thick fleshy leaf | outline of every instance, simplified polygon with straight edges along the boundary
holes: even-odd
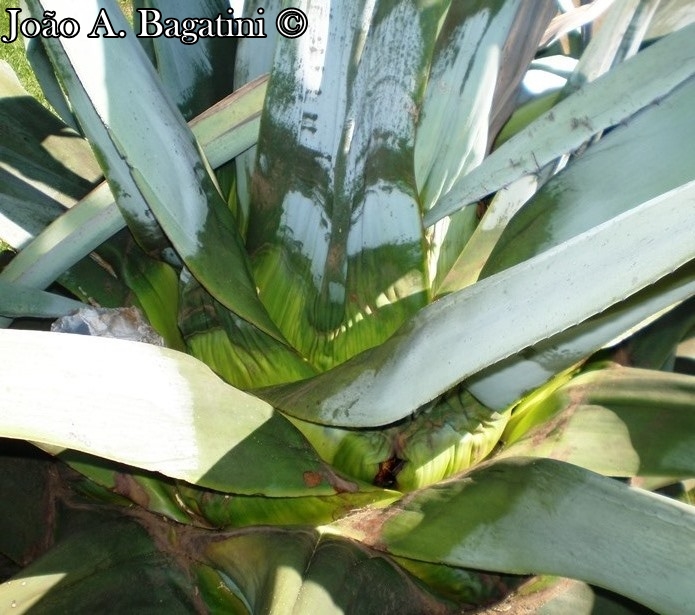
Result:
[[[497,615],[501,612],[538,614],[537,615],[601,615],[656,615],[656,612],[623,597],[580,581],[564,578],[541,576],[532,579],[517,589],[514,594],[487,609],[476,611],[476,615]],[[656,572],[649,577],[649,583],[655,578]]]
[[[42,230],[86,194],[101,177],[101,171],[87,143],[29,95],[21,86],[6,62],[0,62],[0,131],[4,135],[0,148],[0,161],[2,165],[0,189],[0,237],[16,249],[22,249]]]
[[[138,39],[150,56],[165,89],[186,120],[192,119],[228,95],[233,91],[234,56],[237,43],[237,38],[223,36],[200,38],[192,44],[183,44],[177,37],[157,36],[153,37],[142,37]],[[214,20],[220,15],[224,19],[229,18],[229,0],[134,0],[133,28],[137,34],[144,31],[155,32],[154,27],[147,27],[141,17],[148,19],[157,16],[159,23],[166,23],[166,19],[183,20],[192,16]]]
[[[267,76],[262,76],[241,87],[231,95],[200,114],[190,122],[191,129],[204,150],[207,159],[213,168],[219,167],[254,145],[257,139],[260,125],[260,116],[267,89]]]
[[[582,87],[574,94],[555,106],[495,151],[480,165],[454,186],[447,196],[425,215],[424,223],[428,226],[468,204],[476,201],[529,173],[534,173],[556,158],[570,152],[601,131],[622,122],[642,109],[659,101],[695,74],[695,26],[689,26],[651,46],[600,78]]]
[[[408,491],[426,486],[448,478],[480,463],[497,445],[509,418],[510,412],[498,413],[482,405],[465,391],[459,390],[443,397],[431,411],[420,414],[405,428],[399,429],[396,437],[395,456],[404,462],[396,477],[396,485],[399,490]]]
[[[428,408],[423,409],[417,416],[384,430],[349,430],[315,424],[293,418],[292,423],[301,431],[324,460],[341,472],[371,484],[394,488],[400,491],[410,491],[437,482],[469,468],[483,460],[497,444],[509,418],[509,412],[499,413],[485,407],[463,390],[456,389],[439,399]]]
[[[677,89],[659,104],[645,110],[626,124],[615,128],[548,182],[510,221],[481,272],[483,277],[522,261],[667,191],[692,181],[695,157],[688,143],[695,135],[690,117],[695,98],[695,81],[691,80]],[[683,279],[686,283],[673,297],[672,290],[662,287],[660,292],[648,292],[645,302],[636,297],[631,311],[624,311],[619,319],[616,313],[587,327],[582,325],[500,366],[489,369],[471,385],[471,389],[484,403],[498,408],[511,403],[556,372],[562,370],[670,305],[667,300],[680,301],[691,295],[687,272]],[[634,148],[635,138],[645,147]]]
[[[99,524],[92,523],[85,531],[76,531],[62,540],[49,552],[10,580],[0,585],[0,611],[21,613],[36,612],[51,614],[79,611],[88,612],[163,612],[183,615],[200,610],[200,599],[190,576],[171,554],[162,552],[154,539],[135,521],[110,519]]]
[[[403,557],[457,566],[522,574],[534,573],[551,574],[579,579],[617,592],[663,613],[679,614],[688,611],[695,597],[691,576],[692,555],[695,544],[695,509],[653,494],[637,490],[572,465],[550,460],[533,460],[518,458],[494,462],[477,468],[468,474],[413,493],[386,509],[360,512],[335,524],[336,530],[385,552]],[[658,583],[645,583],[656,570],[660,571]]]
[[[216,571],[221,584],[240,598],[250,613],[304,613],[373,615],[392,614],[450,613],[453,605],[434,597],[388,559],[351,542],[320,534],[314,530],[295,531],[267,528],[257,528],[227,536],[221,535],[216,538],[200,537],[195,544],[202,561]]]
[[[188,121],[204,112],[234,91],[235,52],[239,39],[233,36],[198,37],[197,33],[189,31],[184,38],[186,45],[177,37],[158,36],[154,37],[139,37],[140,42],[148,53],[167,93],[175,103],[184,118]],[[183,24],[189,18],[216,20],[220,16],[223,20],[232,17],[229,0],[133,0],[133,27],[136,32],[156,32],[156,27],[151,22],[170,23],[172,19]],[[214,169],[219,189],[238,221],[239,217],[236,206],[235,177],[234,163],[222,166],[211,163]],[[254,141],[258,130],[255,125]]]
[[[239,39],[235,59],[235,72],[234,77],[235,87],[240,87],[272,71],[276,45],[280,36],[276,28],[268,28],[265,38],[248,37]],[[237,215],[240,231],[245,238],[246,234],[250,209],[252,175],[254,171],[257,151],[255,146],[236,157],[235,161],[238,205],[240,210]],[[254,18],[259,16],[258,9],[263,9],[263,16],[268,23],[274,23],[284,5],[283,0],[245,0],[243,4],[243,17],[248,18]]]
[[[58,221],[22,250],[1,274],[5,279],[40,288],[44,288],[59,277],[60,273],[101,245],[106,239],[124,227],[125,223],[107,184],[102,183],[67,212]],[[216,165],[222,164],[252,145],[256,139],[265,86],[263,81],[259,80],[227,98],[212,110],[192,122],[192,128],[203,148],[211,148],[210,161]],[[42,229],[54,217],[30,227],[34,230],[30,236]],[[16,216],[16,206],[11,210]]]
[[[101,177],[101,171],[87,143],[35,100],[24,90],[7,64],[3,60],[0,64],[0,127],[3,137],[0,149],[3,173],[15,177],[14,181],[2,181],[2,195],[22,200],[32,200],[33,208],[24,207],[29,215],[53,205],[53,218],[85,195]]]
[[[117,144],[113,143],[108,134],[108,129],[93,106],[90,96],[95,98],[95,93],[88,93],[76,72],[76,67],[65,53],[61,41],[70,40],[57,38],[41,38],[56,75],[69,102],[72,114],[79,124],[82,133],[89,139],[105,175],[111,182],[123,216],[130,223],[132,231],[145,250],[155,254],[171,248],[161,228],[150,212],[146,202],[132,180],[126,162]],[[115,32],[128,32],[129,27],[116,3],[112,0],[92,0],[88,3],[83,3],[77,13],[69,12],[70,17],[79,24],[80,33],[78,37],[91,43],[100,41],[100,38],[88,38],[86,34],[95,29],[100,10],[104,9]],[[83,48],[82,57],[87,59],[99,75],[92,80],[99,82],[102,102],[108,106],[105,73],[105,54],[102,48],[97,53],[93,45],[89,50]],[[31,17],[40,20],[46,10],[51,11],[60,19],[74,7],[61,0],[42,2],[38,0],[30,0],[25,3]],[[118,37],[111,37],[111,42],[120,41]]]
[[[0,274],[4,280],[40,289],[45,288],[60,277],[62,273],[85,257],[124,226],[123,218],[114,203],[112,195],[106,183],[102,184],[82,198],[80,202],[52,222],[40,232],[20,251]],[[26,207],[27,202],[17,203]],[[114,280],[111,284],[115,286],[118,282]]]
[[[519,5],[514,25],[510,30],[504,45],[500,48],[500,53],[504,60],[500,66],[490,118],[489,139],[489,144],[509,118],[517,104],[520,86],[528,72],[527,68],[532,59],[537,53],[541,36],[541,30],[548,24],[556,9],[553,3],[533,2]]]
[[[262,120],[247,243],[261,299],[291,344],[316,367],[324,370],[382,341],[426,301],[423,237],[413,166],[415,123],[440,13],[437,1],[424,8],[413,0],[399,3],[379,2],[323,3],[306,1],[298,3],[308,16],[308,30],[301,38],[279,40]]]
[[[361,483],[359,491],[344,491],[331,495],[313,496],[311,485],[321,477],[307,474],[305,495],[294,497],[266,497],[262,495],[241,495],[201,488],[157,474],[111,462],[69,449],[58,454],[58,458],[88,479],[73,482],[77,488],[95,500],[113,504],[135,504],[153,513],[164,516],[179,523],[210,529],[223,529],[228,530],[256,525],[320,525],[332,522],[358,508],[391,503],[400,497],[400,493]]]
[[[438,297],[462,289],[478,280],[480,273],[510,220],[536,191],[539,183],[539,177],[530,175],[521,178],[497,192],[482,218],[439,286],[435,290]],[[546,174],[553,170],[549,169]]]
[[[30,246],[35,236],[84,196],[100,175],[100,171],[88,144],[24,91],[6,65],[0,65],[0,131],[3,135],[0,156],[0,238],[16,249],[22,249],[22,256],[16,256],[0,275],[3,280],[43,289],[56,279],[67,289],[79,298],[108,305],[110,301],[121,303],[125,300],[127,289],[93,259],[78,259],[88,254],[89,249],[70,261],[54,263],[55,273],[43,284],[35,284],[31,277],[38,271],[28,272],[26,277],[21,274],[21,263],[25,262],[24,249],[46,251],[46,244]],[[0,326],[5,327],[11,323],[11,319],[0,317]],[[109,234],[101,234],[101,242],[107,238]]]
[[[586,83],[592,81],[609,70],[614,66],[637,53],[644,38],[647,29],[661,0],[628,0],[621,2],[614,2],[598,24],[592,24],[599,31],[593,34],[575,69],[563,89],[563,97],[568,95]]]
[[[613,4],[601,22],[598,33],[594,35],[562,90],[556,89],[531,100],[516,111],[496,140],[498,146],[583,84],[593,80],[606,72],[622,55],[634,53],[634,47],[642,40],[644,25],[654,8],[655,2],[644,3],[639,0],[631,0]],[[534,193],[539,185],[544,184],[557,170],[558,165],[552,163],[540,172],[522,177],[499,191],[492,200],[482,220],[458,257],[437,292],[443,294],[460,289],[477,280],[482,269],[510,220]]]
[[[128,233],[119,233],[107,243],[101,246],[100,253],[113,269],[118,278],[123,280],[133,292],[136,304],[141,308],[154,328],[163,338],[167,347],[182,351],[186,348],[178,326],[179,290],[179,276],[177,271],[168,264],[150,257],[143,252]]]
[[[679,343],[686,339],[689,333],[695,329],[695,299],[689,299],[637,333],[628,341],[625,349],[626,361],[628,365],[649,369],[672,371],[674,367]]]
[[[468,389],[484,403],[493,408],[504,408],[546,381],[554,375],[581,361],[605,345],[613,345],[663,311],[670,308],[695,294],[695,261],[691,261],[670,275],[614,306],[579,324],[535,344],[527,350],[486,368],[467,381]]]
[[[311,496],[283,498],[277,497],[248,496],[207,491],[180,483],[175,489],[170,490],[172,500],[184,511],[198,519],[202,519],[208,526],[227,529],[269,525],[303,526],[310,525],[316,526],[330,523],[349,514],[353,511],[364,507],[381,506],[394,502],[402,495],[398,492],[385,490],[374,486],[363,485],[359,491],[339,493],[327,496]]]
[[[415,173],[422,209],[427,211],[450,189],[454,182],[480,163],[487,152],[493,131],[503,115],[504,109],[523,74],[523,66],[531,60],[539,39],[555,8],[551,1],[517,4],[495,0],[480,0],[475,2],[453,2],[447,12],[435,47],[425,96],[420,110],[415,151]],[[469,208],[430,229],[428,239],[430,277],[435,288],[449,269],[472,233],[477,220]],[[514,49],[514,54],[508,53],[507,44]]]
[[[181,278],[181,307],[179,317],[179,325],[189,353],[204,362],[228,383],[245,390],[257,387],[296,381],[313,376],[316,372],[295,350],[283,344],[232,313],[207,293],[197,280],[183,272]]]
[[[564,3],[560,5],[563,12],[555,17],[551,22],[540,42],[540,46],[544,47],[551,45],[559,39],[588,24],[600,17],[603,12],[613,4],[614,0],[592,0],[579,6],[575,6],[572,4]]]
[[[591,146],[544,186],[510,221],[482,273],[482,277],[492,274],[552,247],[637,205],[684,184],[694,178],[695,154],[689,144],[695,137],[691,114],[695,101],[695,80],[690,80],[672,92],[657,104],[643,110],[640,114],[612,130],[597,143]],[[638,138],[642,147],[633,146]]]
[[[57,318],[80,308],[84,305],[77,301],[51,293],[9,283],[0,280],[0,315],[7,318],[25,317],[42,318]]]
[[[376,349],[363,353],[351,361],[306,382],[263,391],[263,395],[276,406],[300,418],[326,424],[360,427],[383,425],[403,418],[465,378],[509,356],[584,321],[656,281],[693,257],[690,229],[695,223],[695,181],[643,204],[556,247],[456,293],[451,294],[424,308],[392,337]],[[682,292],[689,292],[689,284],[676,277],[675,287]],[[606,263],[611,263],[611,278],[595,273],[605,270]],[[682,273],[687,281],[692,271]],[[426,371],[422,365],[436,366]]]
[[[464,611],[472,609],[474,605],[497,605],[501,599],[507,596],[526,579],[522,576],[482,571],[437,564],[405,558],[390,556],[398,565],[421,581],[436,594],[453,601],[456,604],[463,606]]]
[[[99,9],[105,8],[116,30],[126,31],[128,26],[113,0],[99,0],[77,4],[63,0],[29,0],[34,13],[46,9],[66,13],[83,23],[82,32],[74,38],[48,39],[44,41],[67,90],[80,122],[92,145],[99,151],[106,175],[117,195],[122,211],[135,230],[139,241],[159,245],[159,223],[188,267],[215,297],[228,307],[272,335],[280,336],[259,301],[246,264],[245,253],[232,215],[209,175],[194,138],[183,119],[163,92],[152,67],[135,38],[87,38],[87,34],[98,18]],[[98,52],[101,61],[93,61]],[[151,220],[151,211],[157,220]]]
[[[69,101],[66,97],[49,58],[46,49],[39,38],[25,39],[25,51],[27,60],[46,100],[65,124],[78,134],[82,135],[80,126],[72,111]]]
[[[296,612],[373,614],[428,613],[452,613],[456,606],[431,593],[388,558],[346,540],[307,529],[261,528],[217,533],[168,523],[157,516],[135,511],[132,519],[118,519],[104,515],[97,516],[85,506],[83,511],[63,507],[61,517],[62,534],[54,548],[9,581],[0,585],[0,603],[7,611],[60,613],[77,608],[98,612],[158,612],[163,609],[168,613],[213,612],[231,613]],[[467,595],[474,603],[496,595],[500,588],[476,588],[481,583],[473,576]]]
[[[350,430],[316,424],[290,417],[291,422],[299,429],[323,459],[340,471],[350,476],[371,484],[378,484],[384,487],[393,487],[395,484],[393,470],[398,463],[394,456],[394,431],[380,430]]]
[[[569,462],[609,476],[671,476],[675,478],[689,478],[695,475],[695,377],[636,369],[604,368],[578,376],[538,403],[523,403],[516,410],[502,438],[510,444],[503,452],[503,456],[545,457]]]
[[[53,452],[59,447],[81,451],[225,492],[281,496],[332,495],[342,491],[358,491],[358,485],[342,478],[320,460],[298,431],[266,403],[223,383],[202,363],[181,353],[137,342],[52,333],[0,331],[3,352],[14,358],[0,373],[4,410],[0,425],[0,435],[48,444]]]
[[[695,6],[688,0],[662,0],[654,17],[647,34],[647,38],[652,39],[664,36],[695,22]]]

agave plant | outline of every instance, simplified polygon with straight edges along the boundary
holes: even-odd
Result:
[[[0,606],[7,612],[457,612],[505,601],[503,608],[568,612],[689,612],[694,601],[695,515],[690,501],[695,465],[695,393],[694,302],[695,139],[695,27],[689,2],[603,1],[562,12],[552,0],[406,0],[246,2],[244,15],[265,18],[267,38],[208,38],[186,46],[175,38],[140,37],[140,9],[156,9],[171,18],[226,15],[227,0],[134,0],[132,27],[112,0],[27,0],[24,15],[70,17],[82,24],[80,36],[30,40],[26,53],[57,116],[26,95],[6,65],[0,74],[0,238],[14,250],[0,277],[3,457]],[[290,7],[307,17],[305,34],[288,39],[276,33],[275,18]],[[52,328],[93,335],[21,330],[15,318],[61,319]],[[87,38],[102,9],[121,38]]]

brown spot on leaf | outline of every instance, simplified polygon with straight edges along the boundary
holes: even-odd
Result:
[[[568,402],[564,409],[554,415],[550,419],[533,430],[533,441],[534,445],[538,446],[553,436],[553,434],[562,433],[567,425],[571,420],[573,416],[578,409],[585,401],[585,389],[582,387],[576,387],[568,389],[569,397]]]
[[[334,489],[336,493],[356,493],[359,489],[358,485],[343,478],[331,470],[327,468],[324,472],[306,471],[303,474],[303,480],[306,486],[312,488],[317,487],[325,481]]]
[[[336,522],[336,526],[340,528],[344,536],[352,538],[375,550],[388,552],[388,545],[383,541],[382,532],[384,526],[387,522],[402,512],[404,499],[386,508],[365,508],[343,518]]]
[[[305,471],[303,474],[303,479],[306,486],[311,488],[318,487],[322,483],[323,479],[322,475],[320,473],[311,471]]]
[[[114,492],[127,498],[144,508],[149,508],[149,503],[150,499],[148,494],[144,488],[137,482],[133,476],[123,473],[115,473],[115,483]]]
[[[633,365],[633,359],[631,349],[629,343],[624,342],[616,347],[613,352],[610,358],[611,360],[619,365],[628,367]]]

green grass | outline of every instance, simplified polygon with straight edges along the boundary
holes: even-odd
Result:
[[[18,40],[13,43],[8,44],[0,43],[0,59],[9,63],[17,75],[24,88],[33,96],[46,105],[46,102],[40,87],[26,58],[23,41]],[[17,8],[20,3],[16,0],[0,0],[0,31],[4,34],[8,31],[9,15],[5,12],[7,8]],[[130,0],[119,0],[120,7],[129,19],[132,15],[132,8]]]
[[[13,43],[8,44],[0,43],[0,60],[4,60],[9,63],[17,75],[24,88],[31,94],[45,103],[41,90],[26,59],[23,42],[18,40]],[[19,6],[18,2],[9,0],[0,0],[0,29],[4,35],[8,30],[9,17],[5,10],[8,8],[16,8]]]

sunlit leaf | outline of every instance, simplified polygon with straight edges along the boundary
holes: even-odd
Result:
[[[695,98],[695,84],[692,80],[675,90],[659,104],[645,110],[626,124],[615,128],[548,182],[508,223],[481,273],[484,277],[537,254],[644,202],[692,180],[695,158],[687,143],[695,137],[689,117]],[[488,405],[501,407],[514,401],[552,375],[611,341],[654,314],[691,295],[692,270],[681,275],[682,287],[678,292],[661,284],[658,290],[649,291],[643,301],[637,295],[621,314],[612,311],[596,320],[563,333],[556,339],[551,340],[500,366],[491,368],[474,383],[471,390]],[[635,139],[639,139],[645,148],[634,148]],[[608,259],[603,266],[612,267],[612,260]]]
[[[30,0],[35,13],[43,9],[68,12],[85,26],[75,38],[46,39],[50,55],[67,89],[80,122],[91,142],[99,150],[104,169],[124,213],[141,243],[159,245],[159,223],[189,268],[218,300],[272,335],[280,336],[259,302],[247,268],[245,254],[231,213],[217,191],[194,139],[183,119],[164,94],[144,53],[134,38],[87,38],[88,24],[95,24],[100,7],[107,8],[114,28],[125,31],[128,26],[112,0],[77,5],[63,0]],[[92,61],[98,51],[102,62]],[[149,129],[154,125],[161,127],[156,133]]]
[[[672,274],[595,316],[535,344],[527,350],[486,368],[467,381],[468,389],[485,404],[495,408],[504,408],[546,381],[554,375],[581,361],[605,345],[618,343],[652,318],[695,294],[695,261],[691,261]]]
[[[695,476],[695,406],[695,377],[634,369],[613,368],[591,371],[572,380],[539,403],[525,403],[517,409],[506,430],[503,439],[511,444],[502,454],[506,456],[527,456],[560,459],[609,476],[668,476],[684,478]]]
[[[228,95],[233,91],[234,55],[237,42],[236,37],[201,37],[192,44],[184,44],[176,37],[158,36],[139,39],[151,58],[167,94],[171,97],[186,120],[192,119]],[[160,13],[159,23],[165,23],[168,18],[180,21],[188,17],[214,19],[220,16],[228,18],[229,0],[133,0],[133,29],[138,33],[144,31],[140,10],[145,10],[145,16],[153,16],[152,10]]]
[[[499,122],[522,75],[521,66],[530,62],[540,36],[554,9],[551,2],[544,1],[519,5],[498,0],[483,0],[475,2],[453,2],[447,12],[435,47],[425,95],[419,114],[415,152],[415,173],[422,209],[427,211],[450,189],[454,183],[482,161]],[[468,209],[430,229],[428,243],[430,248],[429,263],[431,283],[436,287],[447,272],[472,233],[476,223],[475,213]],[[507,45],[515,50],[513,55],[507,52]]]
[[[461,477],[413,493],[384,510],[360,512],[335,524],[337,530],[385,552],[414,559],[472,568],[524,574],[533,573],[559,575],[578,579],[616,591],[660,612],[675,613],[687,611],[695,598],[690,566],[695,532],[695,513],[692,508],[653,494],[637,490],[572,465],[554,461],[516,458],[484,465]],[[644,582],[659,569],[659,582]],[[650,540],[635,539],[647,533]]]
[[[691,224],[695,224],[695,207],[683,205],[695,200],[695,181],[645,203],[537,256],[439,300],[423,309],[385,343],[326,373],[305,382],[264,391],[263,395],[278,407],[298,417],[327,424],[365,427],[389,424],[406,416],[465,378],[507,357],[593,316],[657,280],[692,258]],[[612,277],[597,276],[607,261],[612,263]],[[673,284],[683,292],[689,292],[687,283]],[[433,369],[423,370],[422,365],[435,365]]]
[[[107,184],[102,183],[41,234],[37,240],[27,244],[2,273],[3,278],[42,289],[59,277],[60,273],[99,246],[109,237],[121,229],[125,224]],[[265,90],[263,81],[259,80],[241,91],[232,95],[200,118],[192,122],[196,135],[203,147],[211,147],[210,160],[216,164],[221,164],[255,143],[260,111]],[[54,218],[55,214],[30,226],[32,236]],[[18,207],[21,203],[11,200],[7,206],[12,208],[12,220],[16,220]],[[116,280],[112,278],[112,285],[117,284]],[[0,196],[0,209],[3,202]]]
[[[602,130],[618,124],[649,105],[657,102],[695,74],[695,26],[689,26],[658,42],[600,78],[588,84],[544,114],[489,156],[484,163],[468,174],[425,217],[424,222],[428,226],[463,207],[501,188],[524,175],[536,172],[552,160],[571,151]]]
[[[343,491],[358,491],[358,485],[342,478],[318,458],[311,447],[293,426],[264,402],[223,383],[205,365],[187,355],[147,344],[78,335],[21,331],[0,331],[3,351],[14,359],[0,372],[5,408],[0,424],[0,435],[49,444],[52,452],[60,447],[89,453],[221,491],[279,496],[330,495]],[[51,420],[59,414],[61,421]]]
[[[362,1],[345,4],[298,3],[308,16],[309,30],[299,39],[279,39],[262,121],[247,243],[262,301],[289,341],[316,367],[324,370],[383,340],[426,301],[422,231],[413,166],[416,112],[424,89],[424,68],[428,65],[439,15],[435,4],[419,13],[414,1],[395,3]]]
[[[645,109],[637,116],[615,128],[547,183],[508,224],[483,271],[483,276],[499,271],[554,246],[643,202],[684,184],[693,179],[695,156],[687,144],[695,138],[695,127],[691,121],[691,113],[695,100],[695,81],[691,80],[672,92],[657,104]],[[633,147],[637,138],[644,147]]]

